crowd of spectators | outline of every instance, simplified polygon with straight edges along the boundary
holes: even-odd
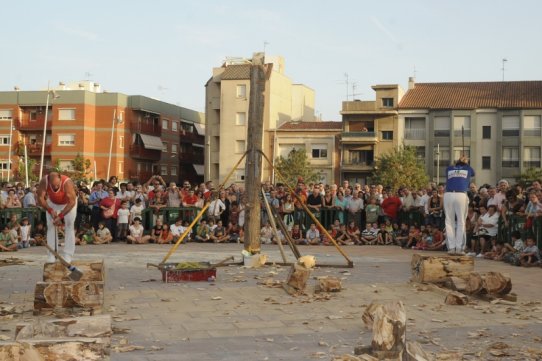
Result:
[[[422,250],[446,250],[445,242],[443,200],[444,186],[431,183],[421,189],[400,188],[396,193],[380,185],[351,184],[346,180],[340,185],[306,184],[300,179],[292,193],[285,185],[264,183],[263,189],[269,205],[280,218],[289,234],[275,233],[270,225],[268,212],[262,211],[260,236],[262,243],[286,242],[286,235],[299,245],[331,245],[333,239],[342,245],[394,245]],[[119,183],[114,175],[107,181],[97,181],[92,184],[76,182],[78,196],[76,230],[78,244],[103,244],[112,242],[169,244],[176,241],[186,230],[196,214],[209,202],[209,208],[188,235],[187,241],[220,243],[229,242],[243,243],[246,195],[243,188],[235,183],[224,189],[215,189],[212,181],[195,185],[185,180],[180,188],[173,182],[168,184],[159,176],[153,176],[146,183],[132,182]],[[510,186],[506,180],[500,180],[496,186],[486,184],[480,187],[472,183],[468,194],[470,202],[467,220],[467,251],[469,255],[508,262],[513,264],[540,265],[540,255],[534,234],[535,220],[542,216],[542,185],[536,180],[527,190],[518,185]],[[0,251],[10,251],[43,243],[45,236],[45,226],[41,219],[29,219],[37,213],[29,212],[14,213],[3,225],[0,234]],[[21,209],[36,207],[36,186],[25,189],[21,183],[15,184],[3,183],[0,195],[0,208],[14,208]],[[165,216],[164,210],[178,209],[176,218],[172,220]],[[308,215],[304,206],[320,221],[315,223]],[[143,223],[144,217],[152,219]]]

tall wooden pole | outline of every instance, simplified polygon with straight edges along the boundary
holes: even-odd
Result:
[[[262,156],[261,156],[263,137],[263,120],[264,98],[265,83],[264,60],[264,53],[255,53],[253,56],[250,74],[250,92],[247,137],[247,156],[245,168],[245,184],[247,196],[247,204],[245,210],[245,225],[244,223],[245,239],[244,246],[246,250],[255,253],[259,252],[261,248],[260,234],[261,218],[261,208],[259,194],[261,187],[262,165]]]

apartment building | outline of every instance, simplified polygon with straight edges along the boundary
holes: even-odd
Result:
[[[24,146],[26,145],[28,157],[41,161],[44,127],[45,131],[44,163],[47,170],[58,163],[62,169],[71,170],[72,161],[78,154],[91,161],[92,178],[100,179],[115,175],[120,179],[145,181],[153,174],[161,174],[166,181],[180,181],[187,178],[194,182],[203,180],[203,152],[204,142],[203,114],[195,111],[139,95],[131,96],[125,94],[104,92],[98,83],[85,81],[69,85],[59,84],[47,100],[47,91],[0,91],[0,169],[5,180],[11,161],[11,177],[17,177],[17,164],[24,155]],[[34,171],[38,175],[40,163]]]
[[[493,184],[502,178],[514,181],[517,176],[528,168],[541,166],[542,128],[542,81],[478,82],[444,83],[416,83],[411,77],[408,91],[398,104],[399,130],[399,141],[416,147],[420,158],[425,159],[426,171],[436,181],[445,182],[445,168],[457,159],[463,151],[470,157],[472,166],[476,173],[475,181],[479,184]]]
[[[268,133],[271,138],[270,142],[273,146],[272,153],[274,159],[280,156],[287,158],[289,153],[294,149],[304,149],[311,168],[320,175],[320,181],[327,184],[338,183],[340,177],[339,170],[339,138],[342,128],[341,122],[325,121],[316,121],[310,122],[292,121],[281,124],[276,130],[269,130]]]
[[[250,60],[239,58],[230,58],[220,66],[213,69],[213,74],[206,84],[206,108],[205,121],[206,127],[205,178],[218,183],[224,180],[247,148],[247,129],[250,87]],[[295,84],[285,74],[283,57],[266,57],[265,62],[267,68],[264,94],[263,145],[263,150],[270,158],[273,153],[273,145],[270,137],[265,135],[270,129],[274,129],[284,123],[292,121],[314,121],[314,91],[303,84]],[[244,161],[234,174],[234,182],[244,182],[245,173]],[[272,174],[271,167],[264,162],[262,180],[271,180]]]
[[[374,171],[375,159],[382,154],[389,151],[401,144],[400,128],[398,122],[398,116],[397,105],[401,100],[404,93],[400,85],[376,85],[371,87],[375,92],[376,100],[366,101],[355,100],[342,102],[342,131],[340,135],[340,181],[347,180],[353,183],[368,184]]]

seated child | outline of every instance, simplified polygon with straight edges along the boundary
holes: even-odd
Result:
[[[194,238],[196,242],[208,242],[210,239],[210,230],[208,225],[207,224],[206,220],[201,220],[198,226],[195,237]]]
[[[345,224],[341,224],[339,228],[339,229],[334,236],[336,241],[340,244],[345,245],[353,245],[354,243],[348,233]]]
[[[111,243],[112,239],[112,236],[110,230],[106,227],[105,226],[105,222],[101,221],[98,224],[98,228],[94,237],[94,244],[107,244]]]
[[[267,223],[261,228],[260,235],[261,243],[264,244],[270,244],[272,243],[273,235],[273,231],[271,227],[269,222],[265,222]]]
[[[309,245],[319,245],[321,240],[319,231],[314,223],[311,223],[309,230],[306,233],[306,239]]]
[[[427,250],[437,251],[438,250],[443,250],[445,245],[445,239],[442,232],[436,227],[433,227],[429,225],[428,224],[427,228],[432,235],[432,242],[429,246],[428,244]]]
[[[155,242],[158,244],[165,244],[172,243],[173,239],[173,235],[171,233],[169,228],[167,224],[163,224],[162,227],[160,234]]]
[[[361,244],[368,245],[372,245],[376,244],[377,240],[377,235],[373,229],[371,224],[367,222],[366,228],[361,234],[361,239],[360,237]]]
[[[299,224],[294,224],[290,232],[291,233],[291,237],[293,241],[296,245],[303,245],[308,243],[306,239],[304,239],[303,234],[300,228]]]
[[[7,224],[2,228],[2,232],[0,232],[0,251],[8,252],[17,251],[18,247],[17,246],[17,242],[12,233],[11,230]]]
[[[406,248],[410,248],[416,246],[416,244],[420,241],[421,237],[421,233],[419,229],[415,227],[417,226],[412,225],[409,229],[408,238],[407,245],[406,243]]]
[[[38,222],[35,228],[34,228],[32,237],[34,240],[36,245],[38,246],[42,246],[45,241],[46,237],[45,235],[46,233],[45,227],[43,222]]]
[[[377,237],[377,244],[382,245],[389,245],[393,243],[392,236],[391,232],[388,230],[387,225],[386,223],[382,223],[380,229],[378,230]]]
[[[537,265],[540,261],[540,253],[538,248],[535,244],[534,236],[530,235],[526,237],[526,246],[520,254],[520,264],[525,267],[533,266]]]
[[[401,225],[395,237],[396,244],[402,247],[402,248],[406,248],[407,242],[408,244],[409,234],[409,229],[407,223],[401,223]]]
[[[483,258],[488,259],[495,260],[499,261],[502,260],[505,252],[502,244],[497,243],[496,239],[494,238],[490,241],[492,242],[492,246],[490,251],[483,254]]]
[[[239,243],[240,235],[240,227],[232,222],[229,222],[228,227],[226,231],[229,237],[229,242]]]
[[[359,229],[356,225],[354,221],[352,221],[348,224],[347,231],[347,232],[351,239],[355,244],[361,244],[360,240],[360,236],[361,234]]]
[[[151,237],[150,240],[151,243],[158,243],[160,236],[162,233],[164,228],[162,219],[158,218],[156,221],[155,226],[152,228],[150,236]],[[168,229],[169,231],[169,226]]]
[[[133,221],[133,223],[129,228],[129,234],[127,237],[127,243],[132,244],[143,244],[148,243],[150,239],[150,235],[144,235],[144,228],[141,224],[141,220],[139,217],[135,217]]]
[[[516,266],[520,266],[520,254],[524,251],[525,245],[521,237],[520,232],[516,230],[511,233],[511,237],[513,244],[513,246],[508,243],[504,244],[505,253],[503,257],[503,261]]]
[[[229,236],[226,231],[226,229],[223,225],[221,220],[218,220],[215,228],[213,232],[210,236],[210,239],[215,243],[221,243],[226,242],[229,240]]]
[[[83,223],[81,227],[78,231],[76,235],[76,244],[79,245],[91,244],[94,242],[95,232],[93,228],[90,223]]]

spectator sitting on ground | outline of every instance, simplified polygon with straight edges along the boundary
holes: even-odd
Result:
[[[382,245],[389,245],[393,243],[392,236],[391,232],[389,232],[386,226],[386,223],[381,223],[381,226],[377,234],[377,244]]]
[[[538,248],[535,244],[534,236],[530,235],[526,239],[526,246],[520,254],[520,264],[525,267],[534,266],[540,263],[540,253]]]
[[[320,244],[321,239],[319,230],[317,229],[315,224],[311,223],[309,230],[306,233],[306,239],[309,245],[316,245]]]
[[[306,239],[304,239],[303,234],[300,228],[299,224],[294,224],[290,232],[291,237],[293,241],[296,245],[303,245],[308,243]]]
[[[129,234],[127,237],[127,243],[132,244],[143,244],[148,243],[150,239],[150,235],[144,235],[144,228],[141,224],[141,218],[137,217],[133,219],[133,223],[129,228]]]
[[[152,243],[158,243],[160,237],[163,231],[163,225],[164,225],[161,219],[159,217],[156,221],[155,226],[152,228],[150,236],[151,237],[149,241]]]
[[[17,251],[18,248],[16,239],[14,238],[12,233],[8,225],[6,225],[2,228],[2,232],[0,232],[0,251],[8,252]]]
[[[101,220],[98,224],[98,229],[96,230],[96,234],[94,237],[94,244],[107,244],[111,243],[112,239],[111,231],[105,226],[105,222]]]
[[[507,252],[517,253],[515,252],[522,252],[525,246],[524,242],[521,238],[521,236],[520,232],[516,230],[512,232],[511,237],[513,244],[512,246],[510,243],[506,243],[505,242],[504,247]]]
[[[271,227],[269,222],[266,222],[264,226],[262,227],[260,231],[260,235],[261,243],[264,244],[270,244],[272,243],[273,235],[273,231]]]
[[[215,243],[221,243],[226,242],[229,240],[229,236],[226,232],[226,228],[223,225],[221,220],[218,220],[213,232],[210,237],[211,240]]]
[[[93,228],[90,223],[83,223],[82,225],[76,234],[76,245],[81,245],[90,244],[94,243],[94,238],[96,234]]]
[[[183,225],[183,221],[181,217],[178,217],[175,221],[175,223],[170,225],[170,232],[173,238],[178,239],[184,233],[185,229]]]
[[[35,228],[34,228],[32,237],[35,241],[36,246],[42,246],[45,241],[45,236],[46,232],[45,227],[43,222],[38,222]]]
[[[242,231],[238,225],[239,224],[234,223],[230,221],[228,225],[227,231],[226,231],[229,237],[229,242],[240,243],[240,238]]]
[[[408,239],[407,243],[405,247],[408,248],[415,247],[420,240],[421,236],[421,230],[419,229],[414,225],[413,225],[409,227]]]
[[[155,243],[160,244],[165,244],[172,243],[173,241],[173,237],[167,224],[164,224],[160,227],[162,227],[161,231],[158,237],[155,242]]]
[[[492,246],[490,251],[483,254],[483,257],[486,259],[501,261],[503,258],[505,251],[502,244],[497,243],[496,239],[494,238],[490,241],[492,242]]]
[[[195,241],[200,242],[206,242],[210,241],[210,230],[208,225],[207,224],[206,220],[202,220],[198,225],[195,237]]]
[[[354,245],[355,243],[351,238],[348,233],[345,224],[340,224],[339,228],[334,236],[336,241],[340,244],[345,245]]]
[[[377,240],[377,235],[373,228],[371,223],[367,223],[366,225],[366,229],[363,230],[361,234],[360,240],[362,245],[372,245],[376,244]]]
[[[355,222],[356,221],[350,221],[347,228],[347,232],[352,241],[356,244],[361,244],[360,241],[360,235],[361,235],[360,231]]]
[[[20,238],[20,225],[18,221],[17,216],[16,214],[12,214],[10,217],[10,221],[7,224],[15,240],[21,239]]]
[[[445,245],[443,233],[436,227],[429,227],[429,224],[427,227],[431,233],[432,235],[432,244],[428,246],[427,250],[434,251],[443,250]]]

